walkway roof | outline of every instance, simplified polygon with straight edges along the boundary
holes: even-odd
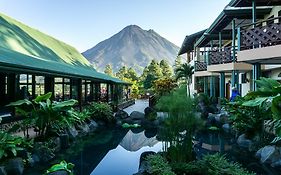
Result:
[[[98,72],[94,69],[86,58],[73,47],[67,44],[41,32],[17,21],[5,15],[0,14],[0,36],[1,40],[0,45],[0,65],[1,69],[5,69],[21,71],[26,70],[40,74],[50,74],[58,76],[72,77],[92,79],[103,81],[125,84],[131,84]]]

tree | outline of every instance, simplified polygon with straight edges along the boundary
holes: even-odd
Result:
[[[152,60],[149,66],[148,67],[149,72],[147,73],[153,75],[156,79],[161,78],[163,76],[162,71],[159,64],[155,61],[157,60]]]
[[[126,75],[125,73],[125,77],[134,81],[137,81],[138,79],[138,77],[136,72],[132,67],[128,69]]]
[[[177,68],[175,70],[176,78],[177,82],[179,79],[185,79],[187,84],[187,94],[190,98],[190,85],[192,77],[192,75],[194,72],[194,67],[189,64],[185,63],[183,64]]]
[[[149,72],[148,67],[146,66],[143,71],[142,75],[140,77],[140,81],[144,81],[146,78]]]
[[[182,64],[182,58],[179,56],[178,55],[175,61],[174,67],[175,69],[181,66]]]
[[[117,77],[122,80],[124,79],[126,74],[127,74],[127,68],[128,67],[124,66],[120,68],[116,74],[116,78]]]
[[[168,62],[165,60],[161,60],[160,65],[160,67],[162,71],[163,76],[167,78],[171,77],[172,75],[172,69]]]
[[[113,76],[113,70],[111,64],[107,64],[105,68],[104,73],[108,75]]]

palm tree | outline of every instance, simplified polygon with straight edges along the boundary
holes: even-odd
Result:
[[[192,75],[194,72],[194,67],[189,64],[185,63],[183,64],[182,64],[178,67],[175,69],[176,79],[177,82],[180,79],[185,79],[187,84],[187,94],[190,98],[190,85],[192,77]]]

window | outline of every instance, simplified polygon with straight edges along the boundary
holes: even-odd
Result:
[[[20,74],[19,76],[19,80],[20,94],[19,92],[20,96],[20,99],[32,98],[33,93],[32,92],[32,75],[26,74]]]
[[[7,96],[8,92],[8,78],[9,77],[5,76],[5,93]]]
[[[55,99],[57,101],[62,101],[63,99],[63,78],[55,78],[55,83],[54,87]]]
[[[100,88],[101,98],[102,101],[107,101],[106,97],[107,99],[107,84],[103,83],[101,83],[100,86],[101,90]]]
[[[41,95],[45,94],[45,86],[44,82],[45,78],[42,76],[35,76],[35,96]]]
[[[91,85],[91,81],[85,80],[83,80],[82,83],[82,102],[91,102],[92,100],[92,96]]]
[[[78,88],[77,84],[78,84],[77,80],[72,80],[71,83],[71,97],[72,99],[76,99],[77,101],[78,97]]]
[[[70,83],[70,79],[68,78],[64,78],[63,81],[63,100],[69,100],[70,98],[70,88],[71,90]]]

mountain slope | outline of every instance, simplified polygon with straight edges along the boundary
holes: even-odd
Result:
[[[179,47],[162,37],[153,30],[144,30],[135,25],[131,25],[126,27],[118,33],[107,39],[101,42],[92,48],[82,53],[91,63],[95,64],[98,70],[103,71],[107,64],[111,64],[115,72],[125,65],[129,67],[134,67],[139,74],[144,67],[148,65],[152,59],[156,59],[158,61],[165,59],[172,65],[178,53]]]

